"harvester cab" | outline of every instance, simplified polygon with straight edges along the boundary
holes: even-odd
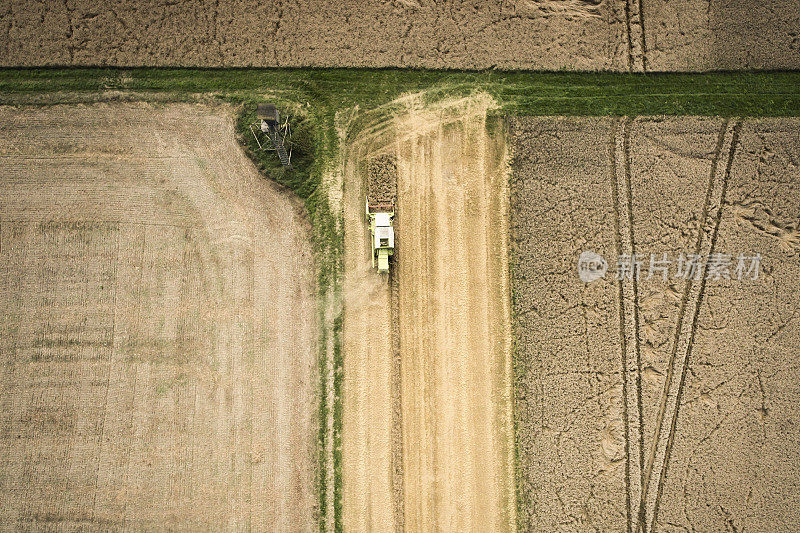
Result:
[[[377,203],[371,204],[368,198],[366,200],[366,215],[370,230],[372,254],[372,263],[373,267],[377,267],[378,272],[384,273],[389,271],[389,256],[393,255],[394,251],[394,232],[393,228],[394,208],[394,204],[390,202]]]

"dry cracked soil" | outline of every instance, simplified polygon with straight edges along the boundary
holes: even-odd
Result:
[[[208,2],[204,1],[138,0],[102,3],[90,0],[47,2],[8,0],[0,10],[0,66],[70,65],[255,67],[302,66],[351,67],[414,67],[471,69],[489,68],[546,70],[683,71],[800,68],[800,11],[795,0],[449,0],[350,0],[339,2],[316,0]]]
[[[800,429],[798,425],[800,318],[797,296],[800,285],[800,123],[797,119],[642,118],[546,118],[515,118],[510,122],[513,150],[512,218],[514,310],[517,345],[515,383],[519,455],[520,522],[524,529],[539,531],[786,531],[797,527],[800,468]],[[607,276],[586,284],[578,278],[578,255],[589,249],[608,259]],[[703,255],[706,267],[697,275],[678,276],[680,254]],[[642,258],[642,277],[619,279],[620,254]],[[761,256],[760,268],[750,272],[751,259],[739,280],[738,255]],[[651,256],[673,260],[667,271],[650,270]]]

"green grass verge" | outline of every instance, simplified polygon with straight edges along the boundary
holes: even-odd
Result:
[[[492,95],[500,106],[496,113],[527,115],[615,115],[800,116],[800,72],[672,74],[550,73],[487,71],[473,72],[387,69],[196,69],[174,68],[56,68],[26,69],[0,68],[0,104],[45,105],[102,100],[223,101],[242,106],[236,127],[241,145],[263,173],[295,192],[304,202],[312,224],[318,272],[319,318],[321,329],[319,361],[321,402],[319,408],[320,530],[332,511],[336,531],[342,531],[341,476],[342,373],[343,359],[341,348],[342,316],[327,317],[326,300],[340,293],[343,241],[340,213],[332,213],[322,184],[324,175],[338,163],[337,111],[358,107],[352,131],[380,121],[392,107],[378,108],[407,93],[424,91],[428,100],[484,92]],[[247,127],[254,118],[254,103],[267,100],[274,101],[292,118],[294,172],[284,172],[273,153],[258,151]],[[329,438],[333,438],[334,508],[328,510],[325,498],[327,487],[325,450]],[[333,384],[329,384],[326,369],[328,341],[333,338]],[[331,414],[335,429],[330,437],[324,425]],[[329,385],[335,390],[333,405],[328,405],[326,391]],[[323,324],[331,318],[330,332]]]
[[[491,93],[508,113],[539,115],[665,115],[778,116],[796,115],[800,106],[800,72],[757,72],[685,74],[677,73],[649,74],[593,73],[546,73],[490,71],[473,72],[385,69],[276,69],[62,68],[23,69],[0,68],[0,103],[12,103],[25,95],[83,92],[124,91],[173,93],[176,99],[195,93],[211,94],[227,99],[248,99],[268,91],[284,100],[308,106],[318,118],[355,105],[368,109],[387,103],[401,94],[416,91],[437,91],[466,94],[477,90]]]

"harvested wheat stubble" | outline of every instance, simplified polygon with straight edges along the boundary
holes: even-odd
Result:
[[[513,489],[513,431],[511,410],[510,313],[506,257],[507,200],[504,131],[500,124],[487,129],[487,111],[494,105],[488,97],[480,96],[422,106],[419,97],[412,95],[394,103],[403,109],[387,123],[361,133],[345,148],[345,310],[343,351],[345,360],[345,416],[343,434],[344,526],[346,530],[388,529],[418,531],[513,530],[515,525]],[[397,172],[397,253],[393,258],[389,279],[371,269],[363,210],[364,185],[384,187]]]
[[[399,210],[397,237],[401,247],[395,265],[400,285],[397,312],[401,356],[404,500],[405,526],[411,531],[510,531],[515,527],[513,479],[513,432],[511,408],[510,314],[507,255],[508,210],[505,137],[502,123],[487,124],[487,111],[495,104],[486,96],[441,102],[424,108],[413,105],[395,119]]]
[[[800,69],[800,10],[795,0],[643,0],[646,53],[649,70],[690,71],[752,69]]]
[[[316,530],[316,332],[313,265],[307,227],[297,202],[260,177],[234,140],[234,112],[229,107],[120,105],[96,105],[37,109],[0,108],[0,358],[2,362],[0,438],[0,524],[3,529],[41,528],[222,530],[227,529]]]
[[[800,15],[795,0],[511,0],[430,2],[423,0],[380,0],[336,2],[321,0],[292,0],[285,2],[128,1],[106,6],[90,0],[68,2],[8,2],[0,17],[0,63],[4,66],[65,65],[257,67],[296,66],[416,67],[473,69],[494,68],[550,70],[636,70],[783,69],[800,68]]]
[[[342,448],[343,522],[345,530],[360,531],[392,530],[400,521],[398,499],[395,493],[394,471],[396,465],[394,421],[393,350],[391,339],[391,297],[388,277],[377,273],[372,265],[369,232],[364,210],[364,200],[376,160],[390,160],[381,146],[369,140],[357,141],[345,147],[343,215],[345,231],[344,264],[344,311],[342,348],[344,359]]]
[[[107,6],[88,0],[63,3],[12,3],[0,13],[0,27],[9,29],[0,34],[0,65],[228,66],[291,66],[479,68],[606,69],[625,70],[624,33],[624,1],[600,2],[581,0],[491,0],[487,2],[406,0],[352,0],[341,2],[314,0],[216,2],[155,0],[151,1],[134,0]]]
[[[515,331],[517,338],[516,385],[522,524],[529,529],[674,530],[784,531],[798,521],[796,506],[800,431],[793,422],[799,397],[797,364],[800,316],[796,301],[800,271],[800,170],[800,137],[797,119],[730,120],[686,117],[682,118],[597,119],[523,118],[512,120],[513,163],[512,210]],[[764,266],[759,280],[663,281],[660,276],[619,285],[612,274],[588,285],[577,279],[576,256],[588,248],[603,254],[613,268],[618,252],[648,254],[761,253]]]

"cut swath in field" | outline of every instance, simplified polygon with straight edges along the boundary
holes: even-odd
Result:
[[[345,360],[361,361],[360,356],[349,359],[347,354],[370,352],[368,368],[345,367],[346,405],[374,411],[373,416],[345,418],[345,435],[364,435],[360,441],[345,439],[345,457],[351,457],[350,477],[345,460],[345,486],[351,478],[353,489],[372,486],[374,499],[376,483],[385,502],[402,487],[402,499],[393,501],[395,526],[425,531],[432,528],[509,530],[514,528],[513,451],[510,380],[510,341],[506,249],[507,208],[505,150],[502,122],[487,124],[487,113],[494,103],[482,96],[421,105],[422,99],[411,95],[398,101],[398,110],[385,123],[364,130],[349,144],[345,178],[345,198],[353,197],[353,204],[344,208],[347,240],[345,278],[355,281],[345,292],[345,331],[371,331],[368,337],[345,334]],[[397,250],[391,274],[397,301],[392,299],[389,280],[357,265],[368,259],[363,230],[348,225],[350,220],[363,226],[355,214],[357,194],[369,180],[368,165],[367,161],[397,161]],[[345,499],[345,527],[357,528],[375,522],[378,508]],[[370,470],[360,466],[384,444],[390,438],[392,447],[402,446],[402,467],[396,464],[397,454],[380,456],[380,462],[369,462]],[[399,362],[392,353],[390,343],[374,339],[392,339],[383,306],[394,300],[392,313],[398,329],[394,342],[399,344]],[[381,442],[365,438],[381,426]],[[402,435],[393,434],[391,424],[400,420]],[[400,395],[399,408],[391,394]]]

